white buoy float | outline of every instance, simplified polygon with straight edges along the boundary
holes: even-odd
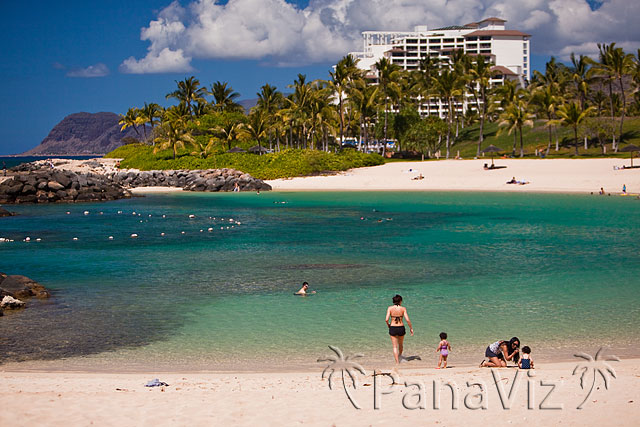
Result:
[[[116,214],[122,214],[122,211],[120,210],[116,212],[118,213]]]
[[[89,215],[89,211],[84,211],[84,213],[83,211],[84,215]]]
[[[203,231],[203,229],[201,229],[198,231],[202,233]]]
[[[36,242],[39,242],[43,239],[40,238],[36,238]]]
[[[213,232],[213,228],[210,227],[210,229],[209,227],[207,231],[211,232],[212,230]]]
[[[138,236],[138,234],[134,233],[129,237],[133,238],[137,238]]]
[[[183,234],[183,235],[187,233],[184,231],[182,231],[181,234]]]
[[[165,235],[165,233],[163,232],[159,234],[161,235],[160,236],[164,237]]]
[[[77,237],[73,237],[73,240],[76,241],[79,239]]]
[[[70,213],[70,211],[67,211],[66,214],[69,215]]]
[[[166,218],[166,214],[165,216],[163,213],[162,218]]]
[[[108,238],[109,240],[113,240],[115,238],[113,236],[109,236]]]
[[[189,218],[193,219],[194,217],[195,219],[195,215],[191,214],[190,213]]]
[[[28,242],[32,239],[30,237],[26,237],[24,240],[26,242]]]
[[[136,214],[135,210],[133,213],[132,211],[132,215],[136,215]]]

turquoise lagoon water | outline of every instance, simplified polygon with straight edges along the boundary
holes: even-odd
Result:
[[[516,335],[542,359],[568,359],[576,351],[594,352],[601,346],[611,346],[613,355],[638,355],[640,288],[639,201],[634,198],[546,194],[345,192],[297,193],[262,192],[233,194],[199,193],[162,194],[107,203],[10,207],[21,215],[0,220],[0,237],[16,239],[0,245],[0,272],[27,275],[53,289],[54,298],[0,319],[0,353],[4,362],[53,360],[60,364],[140,369],[261,369],[307,365],[330,353],[327,345],[336,345],[348,353],[365,353],[365,363],[390,363],[392,354],[383,316],[394,293],[403,295],[417,334],[405,340],[408,355],[422,355],[424,364],[433,364],[439,331],[448,332],[456,362],[479,362],[488,343]],[[306,280],[318,294],[304,298],[291,295]]]

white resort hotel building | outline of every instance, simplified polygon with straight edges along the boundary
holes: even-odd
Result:
[[[491,82],[492,86],[499,85],[506,79],[517,79],[524,88],[530,78],[530,35],[517,30],[505,30],[505,20],[494,17],[459,26],[449,26],[430,30],[425,26],[417,26],[413,32],[366,31],[362,33],[364,41],[363,51],[349,53],[358,60],[358,67],[368,72],[367,78],[377,82],[377,71],[374,64],[384,57],[405,70],[419,70],[419,59],[429,56],[443,60],[447,60],[455,50],[463,50],[466,54],[486,56],[493,65],[494,76]],[[422,115],[437,115],[444,118],[447,112],[447,106],[435,97],[424,102],[419,109]],[[469,106],[473,108],[473,103],[470,98],[467,102],[456,105],[455,109],[462,113]]]

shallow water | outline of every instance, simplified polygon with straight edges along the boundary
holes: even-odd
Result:
[[[293,366],[309,363],[329,353],[327,345],[336,345],[348,352],[363,352],[370,361],[387,360],[391,351],[383,315],[394,293],[403,295],[417,334],[406,339],[407,354],[420,354],[431,362],[440,331],[447,331],[457,359],[477,362],[489,342],[517,335],[538,354],[550,358],[611,345],[619,354],[638,355],[640,284],[639,202],[631,198],[544,194],[343,192],[311,193],[181,193],[154,195],[109,203],[11,207],[21,215],[0,220],[0,235],[17,241],[0,244],[0,272],[27,275],[53,289],[54,298],[0,319],[0,351],[4,362],[78,357],[97,365],[218,368]],[[306,279],[319,294],[305,298],[292,295]]]

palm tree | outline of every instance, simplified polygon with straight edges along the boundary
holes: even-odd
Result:
[[[289,118],[291,127],[290,128],[291,138],[294,128],[297,128],[297,144],[303,143],[306,148],[307,141],[307,128],[310,112],[310,105],[312,94],[311,84],[306,82],[306,75],[298,74],[298,78],[289,87],[294,89],[294,92],[285,99],[287,106],[282,113]]]
[[[146,140],[146,124],[148,123],[151,128],[152,133],[157,123],[159,123],[164,111],[162,107],[155,103],[147,104],[145,101],[144,108],[140,109],[138,118],[143,127],[143,131]]]
[[[187,128],[190,117],[186,104],[182,103],[177,106],[167,109],[165,113],[158,137],[155,138],[156,145],[154,149],[154,153],[161,149],[172,148],[173,152],[173,159],[176,160],[177,149],[184,146],[195,142]]]
[[[374,66],[378,71],[378,83],[382,89],[381,92],[384,97],[384,134],[385,144],[386,146],[388,123],[389,101],[395,99],[398,95],[400,90],[397,82],[400,74],[400,68],[397,64],[393,64],[388,58],[384,57],[374,64]]]
[[[538,88],[534,89],[531,100],[532,104],[536,106],[539,113],[546,118],[546,126],[548,130],[548,146],[545,154],[548,156],[552,142],[552,135],[553,121],[555,117],[555,111],[558,104],[558,98],[554,96],[550,87],[548,86],[543,86]],[[556,152],[559,148],[556,144]]]
[[[127,113],[124,115],[120,114],[120,118],[118,123],[121,125],[121,132],[130,127],[132,127],[138,136],[139,134],[137,127],[138,123],[139,125],[139,120],[140,110],[134,107],[128,109]]]
[[[358,60],[349,54],[342,58],[337,64],[334,71],[329,72],[331,79],[327,82],[329,86],[334,93],[338,100],[338,106],[339,122],[340,126],[339,131],[339,136],[341,143],[344,138],[344,98],[353,82],[358,76],[359,72],[357,66]]]
[[[580,102],[580,107],[584,109],[589,89],[589,61],[588,57],[582,55],[581,54],[577,60],[575,56],[572,52],[570,58],[573,66],[571,70],[571,77],[575,84],[575,89]]]
[[[520,158],[524,157],[523,142],[523,131],[522,129],[524,126],[533,127],[533,123],[534,115],[527,111],[528,107],[523,99],[519,99],[507,107],[500,116],[499,126],[507,129],[509,135],[515,130],[520,134]],[[515,144],[513,150],[513,155],[515,155]]]
[[[246,135],[252,139],[257,141],[258,145],[260,149],[260,154],[262,154],[262,142],[267,135],[268,128],[268,124],[267,119],[264,113],[259,110],[255,110],[250,113],[248,118],[248,122],[240,125],[240,132]]]
[[[226,120],[223,124],[214,128],[214,131],[217,132],[223,136],[224,141],[226,141],[229,150],[231,150],[233,142],[237,140],[241,132],[242,127],[242,123],[234,120]]]
[[[451,141],[451,131],[453,120],[453,105],[455,97],[461,95],[463,82],[459,75],[455,70],[444,68],[437,77],[432,77],[434,92],[439,97],[447,102],[448,111],[447,116],[447,121],[446,152],[446,158],[448,159],[450,155]]]
[[[608,389],[610,380],[609,375],[614,378],[617,378],[615,371],[611,365],[605,362],[608,361],[621,361],[617,356],[600,356],[604,348],[600,348],[594,357],[585,353],[578,353],[573,356],[586,360],[586,362],[579,363],[574,369],[572,375],[576,375],[576,373],[581,372],[580,379],[580,386],[584,390],[586,375],[591,372],[592,380],[592,384],[585,398],[577,408],[578,409],[582,409],[582,407],[586,402],[593,391],[598,374],[603,378],[605,389]]]
[[[214,97],[213,107],[215,111],[221,112],[228,111],[241,111],[243,107],[234,100],[240,96],[240,94],[233,91],[232,87],[228,86],[227,82],[216,81],[216,82],[212,84],[211,89],[208,93]]]
[[[261,92],[257,93],[258,100],[255,108],[260,110],[265,114],[269,127],[269,134],[270,146],[274,133],[276,136],[277,148],[279,152],[279,134],[277,124],[278,120],[276,114],[278,110],[282,107],[283,101],[283,94],[277,90],[277,87],[266,84],[261,87]]]
[[[480,156],[482,145],[484,138],[483,132],[486,115],[488,110],[490,81],[494,73],[491,69],[491,64],[486,60],[484,56],[478,56],[472,61],[468,70],[469,82],[469,88],[474,97],[480,120],[479,133],[476,156]]]
[[[611,52],[615,47],[615,43],[609,45],[597,43],[599,51],[599,61],[588,60],[591,62],[592,66],[589,71],[590,77],[598,78],[599,79],[607,84],[609,91],[609,96],[611,120],[613,123],[615,120],[613,86],[613,82],[615,79],[612,68],[611,61]],[[615,130],[612,133],[612,147],[615,153],[617,152],[618,146],[616,142]]]
[[[625,117],[626,105],[626,97],[624,83],[624,77],[632,72],[633,56],[630,54],[625,54],[622,48],[613,48],[614,43],[613,42],[609,52],[609,69],[613,78],[619,83],[619,87],[622,104],[622,108],[620,109],[621,117],[619,128],[619,142],[621,143],[623,139],[623,125]]]
[[[586,109],[581,109],[579,103],[572,102],[558,107],[557,114],[560,118],[559,123],[572,127],[574,131],[575,155],[579,156],[578,147],[578,127],[594,110],[593,106]]]
[[[350,104],[357,113],[360,125],[359,128],[360,135],[359,136],[360,143],[364,142],[366,145],[368,142],[368,130],[370,125],[376,114],[376,107],[378,103],[379,95],[379,86],[375,85],[369,85],[362,80],[352,89],[349,101]],[[359,149],[363,149],[361,145]]]
[[[343,388],[349,400],[356,409],[360,409],[360,407],[350,394],[345,377],[345,372],[350,379],[353,388],[355,389],[357,385],[356,374],[355,370],[363,375],[367,375],[364,369],[359,363],[348,360],[351,358],[359,358],[364,356],[361,354],[357,354],[345,357],[342,351],[337,347],[329,345],[329,347],[337,356],[330,356],[324,359],[318,359],[318,362],[331,362],[322,372],[322,380],[328,372],[329,389],[332,389],[333,374],[340,369]]]
[[[205,102],[204,96],[206,93],[206,89],[200,86],[200,81],[194,77],[196,76],[192,76],[182,81],[176,81],[178,89],[173,92],[166,95],[166,99],[175,98],[180,102],[185,104],[190,115],[192,115],[192,103]]]

